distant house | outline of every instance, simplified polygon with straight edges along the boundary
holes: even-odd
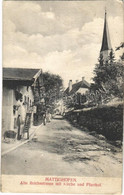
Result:
[[[31,113],[31,124],[33,121],[33,116],[32,114],[34,102],[34,90],[41,82],[41,78],[42,70],[40,69],[31,69],[13,68],[3,68],[3,99],[2,128],[3,129],[2,134],[3,136],[6,131],[11,130],[17,132],[17,118],[20,114],[21,127],[21,131],[23,131],[25,121],[26,113]]]
[[[68,87],[65,91],[65,94],[67,97],[72,99],[73,97],[73,102],[76,104],[80,104],[86,100],[84,100],[85,98],[85,94],[88,90],[90,86],[90,85],[84,78],[83,76],[81,81],[76,81],[76,83],[72,84],[72,80],[69,81],[69,83]]]

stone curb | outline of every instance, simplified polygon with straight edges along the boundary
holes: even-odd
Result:
[[[34,131],[33,133],[32,131],[32,133],[29,138],[30,139],[23,141],[25,142],[20,143],[17,145],[1,153],[1,157],[10,152],[21,146],[26,143],[30,141],[34,135],[37,130],[43,125],[41,123],[41,125],[37,127]]]

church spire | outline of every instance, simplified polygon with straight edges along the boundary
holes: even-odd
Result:
[[[107,60],[109,54],[111,49],[112,49],[111,44],[109,33],[107,21],[107,12],[105,8],[105,13],[104,26],[103,33],[102,44],[100,52],[104,55],[103,56],[104,60]]]

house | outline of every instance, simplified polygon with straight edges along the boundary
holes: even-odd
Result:
[[[81,81],[78,81],[77,79],[76,83],[72,84],[72,80],[69,80],[69,84],[67,89],[65,90],[65,94],[68,98],[68,99],[72,100],[74,104],[80,104],[84,102],[85,100],[85,94],[88,90],[90,86],[90,85],[84,78],[83,76]]]
[[[13,68],[3,68],[3,97],[2,124],[2,135],[4,136],[6,131],[15,131],[17,134],[17,119],[20,114],[20,122],[21,124],[20,131],[23,131],[25,123],[27,113],[30,113],[31,118],[30,119],[30,126],[33,122],[33,108],[36,112],[36,108],[34,106],[34,92],[36,88],[37,90],[35,91],[40,91],[40,86],[42,82],[42,70],[40,69],[33,69]]]

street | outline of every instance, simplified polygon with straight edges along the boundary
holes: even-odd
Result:
[[[2,157],[2,174],[31,175],[39,175],[74,176],[84,176],[113,177],[121,177],[122,171],[122,153],[120,149],[109,144],[105,140],[101,140],[86,132],[82,130],[82,131],[73,126],[67,121],[58,115],[49,123],[45,126],[41,126],[36,133],[34,139],[14,150],[10,152]]]

